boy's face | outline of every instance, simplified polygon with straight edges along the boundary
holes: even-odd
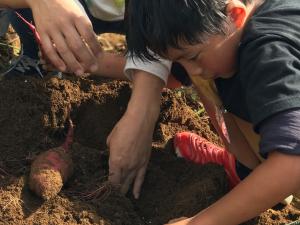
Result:
[[[182,64],[188,72],[190,76],[199,75],[204,79],[229,78],[233,76],[237,71],[238,50],[244,26],[248,18],[254,11],[257,7],[263,3],[263,0],[254,0],[252,4],[245,5],[239,0],[228,0],[226,8],[227,18],[228,20],[226,24],[226,34],[222,35],[213,35],[207,38],[205,42],[200,44],[190,45],[184,42],[180,43],[179,49],[169,48],[168,47],[166,57],[172,61],[176,61]]]
[[[237,62],[237,52],[239,44],[239,39],[237,33],[233,33],[228,36],[220,35],[212,36],[203,44],[190,45],[184,44],[180,45],[181,49],[168,48],[167,56],[170,60],[179,62],[185,67],[188,72],[190,76],[196,75],[200,75],[203,79],[215,79],[219,77],[225,78],[229,78],[234,75],[237,69],[236,60]]]

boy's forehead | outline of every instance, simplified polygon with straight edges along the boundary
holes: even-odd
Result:
[[[178,49],[170,47],[167,50],[166,55],[165,57],[173,61],[177,61],[184,57],[187,53],[187,49],[181,48],[183,49]]]

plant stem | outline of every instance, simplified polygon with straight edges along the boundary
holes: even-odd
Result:
[[[1,47],[2,46],[6,46],[17,50],[20,51],[20,48],[16,47],[12,45],[0,42]]]

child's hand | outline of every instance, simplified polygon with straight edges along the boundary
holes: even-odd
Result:
[[[139,198],[141,187],[143,183],[147,167],[151,154],[152,140],[154,128],[160,112],[161,91],[164,84],[160,78],[143,71],[136,71],[133,77],[133,83],[132,94],[125,113],[119,122],[115,126],[107,139],[107,145],[110,151],[109,166],[109,179],[111,183],[121,185],[121,191],[125,194],[132,183],[133,185],[133,194],[136,199]]]

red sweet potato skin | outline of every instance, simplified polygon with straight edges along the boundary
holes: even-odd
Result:
[[[58,147],[59,148],[54,148],[40,154],[33,162],[31,166],[31,170],[29,178],[29,188],[39,196],[46,200],[50,199],[57,195],[60,191],[63,185],[73,173],[73,163],[70,154],[65,152],[64,148]]]

